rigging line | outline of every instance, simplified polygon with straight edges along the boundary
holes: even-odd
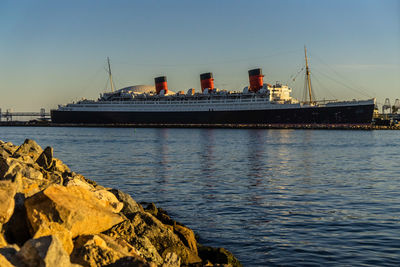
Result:
[[[87,85],[83,86],[83,89],[80,90],[81,93],[83,93],[87,91],[90,87],[90,85],[92,85],[95,80],[95,79],[102,70],[102,67],[101,67],[97,69],[94,75],[93,75],[87,79],[86,80],[85,84]]]
[[[307,83],[307,79],[304,79],[304,84],[303,93],[302,102],[306,102],[307,100],[307,92],[308,94],[307,89],[307,85],[308,87]]]
[[[348,83],[359,90],[364,91],[365,91],[365,94],[369,94],[366,96],[370,97],[374,97],[370,94],[370,92],[364,88],[358,86],[354,86],[353,82],[344,76],[340,74],[328,64],[324,62],[321,58],[316,55],[314,55],[317,60],[319,61],[334,73],[340,78],[347,81]]]
[[[107,88],[109,83],[109,79],[107,79],[107,80],[104,87],[103,92],[107,92]]]
[[[304,59],[302,59],[302,61],[298,64],[296,64],[297,68],[296,66],[295,70],[291,73],[295,72],[297,73],[292,74],[287,81],[286,84],[293,84],[295,83],[298,76],[300,74],[304,71],[305,68],[304,63]]]
[[[292,83],[294,83],[300,73],[302,73],[304,69],[304,67],[302,67],[297,73],[290,76],[286,83],[287,84],[294,82]]]
[[[328,75],[327,75],[322,72],[318,71],[316,72],[335,82],[351,90],[367,97],[372,98],[372,96],[367,94],[367,93],[357,90],[347,85],[347,84],[337,80]]]
[[[332,93],[332,92],[324,86],[323,87],[323,83],[317,78],[315,78],[317,77],[313,74],[310,75],[314,78],[312,79],[317,82],[318,86],[316,87],[320,88],[324,89],[323,90],[328,92],[329,95],[335,99],[337,97],[333,94]]]

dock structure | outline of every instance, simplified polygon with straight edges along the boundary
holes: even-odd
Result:
[[[2,110],[0,107],[0,121],[3,121],[3,119],[6,121],[13,121],[13,117],[19,117],[17,118],[24,117],[35,117],[39,120],[44,120],[42,121],[50,120],[50,113],[45,111],[44,107],[43,109],[42,107],[39,112],[13,112],[9,109],[6,110],[6,112],[2,112]]]
[[[400,130],[400,125],[377,125],[372,123],[362,124],[117,124],[103,124],[99,123],[95,124],[65,123],[55,123],[45,120],[40,120],[36,121],[6,121],[0,122],[0,126],[7,126],[38,127],[69,127],[100,128],[191,128],[236,129],[292,129],[315,130]]]

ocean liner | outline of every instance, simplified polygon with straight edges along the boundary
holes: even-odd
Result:
[[[182,91],[175,93],[168,90],[167,81],[165,76],[155,78],[155,91],[146,91],[141,93],[125,88],[115,91],[113,84],[110,64],[108,59],[108,69],[111,88],[111,92],[101,94],[98,100],[83,100],[65,105],[59,105],[58,109],[51,111],[51,119],[53,123],[104,124],[178,125],[218,125],[247,124],[251,125],[284,124],[371,124],[376,99],[344,101],[313,101],[309,67],[307,59],[307,51],[305,48],[305,56],[306,68],[305,75],[308,94],[308,101],[301,102],[291,97],[291,90],[288,86],[277,83],[273,85],[263,82],[264,76],[260,68],[249,70],[249,85],[240,92],[233,92],[214,88],[214,80],[212,72],[200,74],[201,92],[196,93],[192,87],[186,93]]]

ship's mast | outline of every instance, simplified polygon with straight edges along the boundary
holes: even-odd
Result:
[[[307,52],[306,46],[304,46],[305,56],[306,70],[306,74],[307,84],[309,96],[309,103],[311,106],[312,100],[312,89],[311,84],[310,73],[308,65]]]
[[[111,87],[111,92],[114,92],[114,85],[113,83],[111,70],[109,57],[107,57],[108,67],[109,78]]]

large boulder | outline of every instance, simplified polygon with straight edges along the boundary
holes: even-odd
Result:
[[[108,266],[124,259],[125,263],[126,264],[130,262],[132,266],[148,266],[145,260],[136,254],[134,249],[130,249],[129,244],[122,245],[110,237],[105,235],[84,235],[78,237],[75,241],[74,250],[71,256],[71,261],[78,264],[89,267]]]
[[[126,220],[116,225],[111,228],[103,233],[103,234],[108,236],[114,239],[119,241],[123,241],[128,243],[137,250],[137,254],[143,257],[149,262],[155,263],[158,266],[162,264],[163,260],[157,251],[157,250],[149,240],[145,237],[140,237],[135,234],[134,226],[130,220]]]
[[[233,267],[242,267],[242,264],[236,259],[232,253],[227,250],[223,248],[215,248],[207,246],[199,246],[198,250],[200,257],[204,260],[202,261],[207,261],[211,262],[215,264],[228,264]]]
[[[46,187],[52,183],[57,182],[57,178],[53,179],[50,174],[43,175],[43,173],[38,165],[33,162],[28,163],[19,158],[20,159],[16,159],[11,157],[5,159],[0,157],[0,179],[7,180],[18,181],[18,187],[17,191],[22,193],[28,197],[38,192]]]
[[[50,147],[46,147],[44,151],[40,154],[36,161],[36,162],[38,165],[46,170],[48,170],[52,167],[53,159],[53,149]]]
[[[16,183],[11,181],[12,180],[0,180],[0,225],[4,224],[5,223],[9,220],[13,213],[15,204],[14,199],[17,189],[17,185]]]
[[[118,200],[122,202],[124,205],[123,204],[123,208],[121,211],[125,216],[129,217],[130,214],[134,214],[137,212],[142,212],[144,211],[143,207],[134,200],[130,195],[123,192],[117,189],[111,189],[110,192],[114,194]]]
[[[14,211],[15,204],[14,197],[16,193],[16,183],[11,181],[12,180],[0,180],[0,230],[2,230],[3,226],[3,224],[7,223],[10,219]],[[0,248],[6,246],[8,244],[3,234],[3,230],[0,233]]]
[[[68,175],[72,175],[72,174],[68,166],[61,161],[60,159],[54,158],[53,157],[51,167],[51,171],[62,173],[63,175],[67,174]]]
[[[37,169],[33,167],[34,162],[30,162],[28,163],[21,159],[16,159],[11,157],[5,158],[0,157],[0,179],[14,180],[17,175],[24,177],[35,179],[43,179],[43,175],[37,167]]]
[[[7,154],[3,154],[7,157],[13,155],[14,153],[18,148],[18,146],[14,145],[10,142],[5,142],[1,141],[0,146],[0,151],[3,151]]]
[[[56,237],[57,237],[64,249],[67,253],[68,255],[72,253],[73,248],[72,233],[66,229],[61,225],[57,223],[49,223],[47,224],[43,224],[36,232],[33,237],[34,238],[39,238],[45,236],[52,235]]]
[[[115,195],[108,191],[103,189],[99,189],[101,190],[94,190],[93,192],[95,196],[105,208],[109,209],[116,213],[119,213],[122,209],[124,205],[122,202],[119,202]]]
[[[178,236],[185,246],[189,248],[193,253],[197,255],[198,251],[197,247],[197,243],[194,232],[190,229],[184,226],[178,225],[180,224],[176,224],[173,226],[174,231]]]
[[[36,161],[41,154],[42,154],[43,150],[36,142],[30,139],[26,139],[23,144],[19,146],[13,154],[13,157],[16,158],[22,158],[26,160],[26,156],[30,157],[33,161]]]
[[[195,235],[193,231],[182,224],[170,218],[168,214],[165,210],[161,208],[157,208],[155,204],[153,203],[149,203],[146,208],[145,210],[151,214],[159,220],[166,226],[173,230],[175,234],[179,237],[185,246],[190,249],[193,253],[197,255],[198,254],[197,247],[197,241]]]
[[[164,264],[163,262],[162,267],[180,267],[181,265],[181,259],[174,253],[167,253],[165,257]]]
[[[0,142],[0,157],[4,158],[8,158],[9,157],[13,154],[16,149],[15,147],[15,150],[10,149],[10,148],[7,144],[7,143],[2,142],[1,144]],[[9,145],[10,143],[12,148],[13,146],[10,142]]]
[[[78,174],[73,174],[73,176],[68,178],[64,180],[64,186],[68,187],[73,186],[78,186],[83,187],[90,191],[96,190],[95,189],[95,188],[92,184],[88,183],[82,175]]]
[[[180,238],[175,234],[171,228],[163,224],[159,220],[149,213],[145,212],[136,213],[135,217],[131,220],[135,230],[135,234],[139,237],[145,237],[151,242],[163,259],[164,259],[168,253],[175,253],[180,257],[182,264],[188,265],[202,262],[201,258],[194,252],[184,245]]]
[[[36,266],[45,267],[62,266],[64,267],[77,266],[79,265],[71,264],[69,256],[63,248],[60,242],[57,237],[53,236],[46,236],[35,239],[28,240],[17,254],[17,257],[22,260],[25,265],[29,267],[38,267]]]
[[[53,229],[52,223],[60,224],[62,227],[71,232],[73,238],[79,235],[96,234],[104,231],[119,223],[123,220],[121,216],[113,212],[113,209],[104,205],[92,192],[84,188],[77,186],[65,187],[58,185],[51,185],[51,186],[29,198],[25,202],[25,206],[27,213],[27,217],[31,226],[33,235],[42,227]]]

